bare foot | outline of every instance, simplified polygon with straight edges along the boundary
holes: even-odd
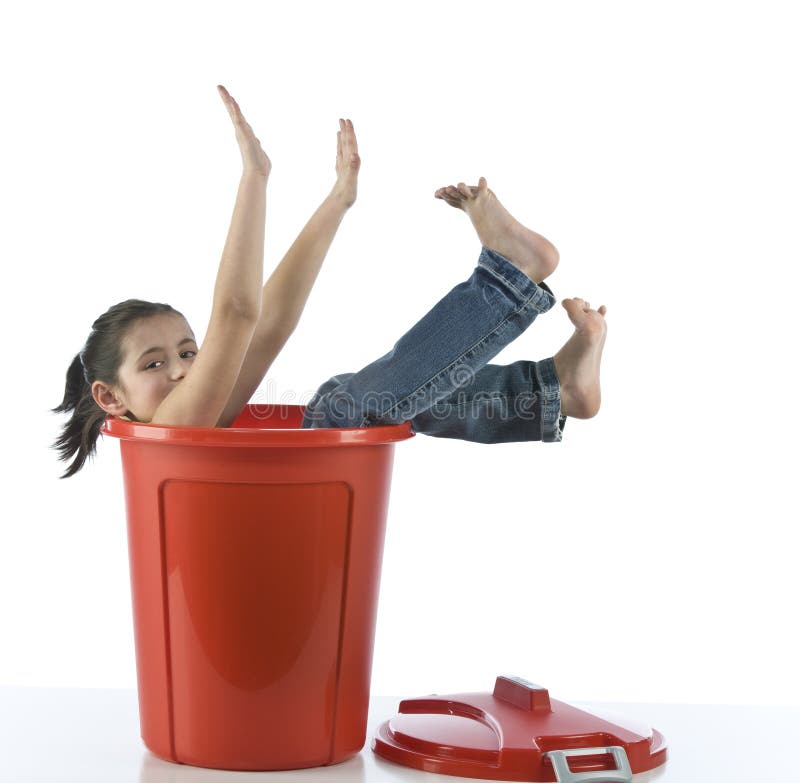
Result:
[[[599,375],[601,357],[607,330],[605,318],[606,309],[603,305],[597,310],[592,310],[588,302],[579,298],[564,299],[562,303],[576,329],[574,333],[564,346],[555,354],[554,361],[561,388],[561,413],[566,416],[583,419],[590,418],[597,414],[600,407],[601,396]]]
[[[544,237],[519,223],[503,206],[487,185],[486,178],[480,177],[478,186],[468,186],[461,182],[457,187],[449,186],[441,188],[435,192],[435,197],[443,199],[450,205],[464,210],[470,217],[483,245],[495,251],[509,260],[535,282],[539,283],[552,274],[558,264],[559,254],[556,248]]]

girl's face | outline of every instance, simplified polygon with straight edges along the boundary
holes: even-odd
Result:
[[[165,313],[148,317],[135,323],[123,340],[123,362],[119,370],[119,386],[110,386],[96,380],[92,387],[93,396],[100,407],[108,413],[118,416],[124,415],[141,422],[149,422],[162,401],[187,374],[198,351],[198,347],[192,331],[184,318],[173,314]]]

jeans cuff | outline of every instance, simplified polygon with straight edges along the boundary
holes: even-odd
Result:
[[[556,301],[554,294],[544,282],[537,284],[508,259],[490,248],[483,246],[477,264],[503,283],[519,298],[526,304],[529,304],[540,313],[546,312],[553,307]]]
[[[541,403],[541,442],[561,442],[566,418],[561,412],[560,383],[555,368],[554,360],[552,357],[535,363],[535,373],[538,384]]]

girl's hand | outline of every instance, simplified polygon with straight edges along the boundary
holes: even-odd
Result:
[[[271,168],[271,162],[261,147],[259,140],[255,135],[251,127],[245,120],[237,103],[222,85],[217,85],[220,95],[225,103],[235,127],[236,138],[241,150],[244,170],[257,172],[265,177],[269,175]]]
[[[357,193],[357,177],[361,162],[358,152],[356,139],[352,121],[340,119],[340,130],[337,134],[337,153],[336,166],[337,180],[332,193],[341,199],[345,206],[349,208],[355,202]]]

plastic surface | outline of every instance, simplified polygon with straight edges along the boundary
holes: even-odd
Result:
[[[300,429],[305,406],[293,405],[246,405],[230,428],[173,427],[126,421],[112,416],[106,419],[102,432],[124,440],[155,441],[177,445],[262,447],[289,446],[295,447],[350,446],[390,443],[413,437],[410,423],[366,428],[340,428]]]
[[[303,406],[247,406],[231,428],[164,427],[107,418],[102,432],[120,439],[126,503],[141,732],[145,746],[160,758],[179,763],[229,770],[277,770],[336,764],[359,752],[365,743],[374,634],[394,442],[414,436],[408,424],[359,429],[299,430]]]
[[[622,716],[603,716],[551,699],[546,689],[517,677],[498,676],[493,693],[476,692],[402,700],[396,716],[380,725],[372,742],[372,750],[384,759],[424,771],[466,777],[515,781],[629,781],[631,774],[652,769],[666,762],[667,750],[664,738],[659,732]],[[587,752],[586,748],[596,748],[596,753]]]

